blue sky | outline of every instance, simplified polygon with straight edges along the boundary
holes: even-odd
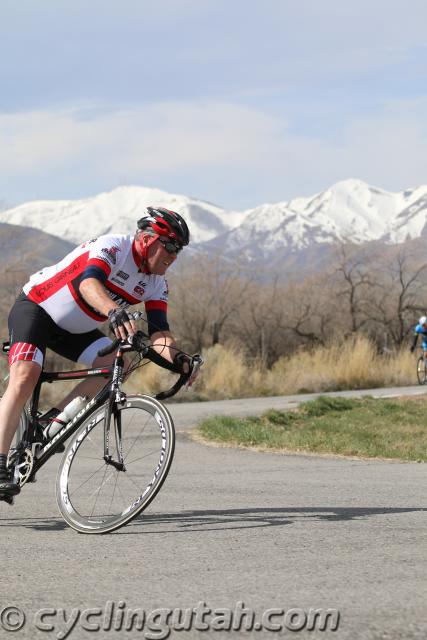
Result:
[[[236,210],[316,193],[339,180],[354,177],[394,192],[427,183],[427,3],[423,0],[297,0],[103,0],[42,0],[2,0],[0,7],[0,200],[14,204],[33,199],[71,199],[93,195],[128,183],[199,197]]]

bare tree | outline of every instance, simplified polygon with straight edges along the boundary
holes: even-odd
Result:
[[[358,246],[344,244],[340,244],[338,248],[337,262],[334,271],[334,279],[336,283],[336,295],[346,306],[349,316],[349,330],[347,333],[355,333],[361,330],[370,320],[370,300],[377,283],[372,276],[372,269],[371,265],[372,257],[367,250],[361,250]]]
[[[427,262],[419,260],[421,256],[411,255],[403,248],[392,248],[384,258],[378,271],[378,279],[375,299],[371,305],[375,310],[374,319],[381,327],[385,328],[392,341],[396,346],[400,346],[406,339],[413,326],[415,312],[424,313],[427,307]]]
[[[234,342],[238,342],[250,357],[261,360],[268,367],[286,351],[288,342],[284,325],[284,320],[286,313],[286,290],[279,282],[279,278],[275,277],[272,283],[251,282],[246,292],[246,296],[237,310],[233,317],[233,321],[230,327],[230,336]]]
[[[172,290],[171,316],[174,328],[184,340],[198,350],[205,346],[209,346],[217,343],[224,337],[226,325],[237,311],[244,300],[251,283],[250,275],[246,274],[237,262],[229,262],[217,257],[196,256],[189,259],[182,268],[180,272],[171,278]]]

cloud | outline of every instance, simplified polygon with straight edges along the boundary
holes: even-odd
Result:
[[[37,190],[38,197],[73,197],[110,188],[124,182],[158,187],[203,197],[227,206],[241,208],[316,192],[341,179],[355,177],[391,190],[398,190],[424,183],[427,158],[427,125],[425,121],[427,98],[390,101],[375,113],[355,116],[343,123],[338,137],[332,126],[311,135],[293,131],[291,116],[284,114],[275,116],[258,109],[225,102],[169,102],[104,111],[95,105],[66,110],[38,111],[0,116],[0,194],[10,198],[7,184],[21,184],[21,190]],[[316,118],[316,106],[311,115]]]
[[[33,0],[2,3],[0,14],[0,83],[2,89],[0,109],[25,109],[94,100],[117,105],[117,99],[135,104],[179,100],[241,100],[255,104],[261,95],[272,102],[280,91],[285,98],[292,92],[312,91],[311,100],[320,92],[333,89],[343,94],[356,90],[369,96],[374,88],[385,90],[396,83],[396,76],[403,80],[414,74],[405,86],[406,92],[425,86],[425,25],[427,21],[427,3],[423,0],[412,0],[409,6],[401,0],[360,0],[356,3],[333,0],[288,2],[276,0],[202,0],[157,0],[123,0],[119,3],[80,0],[70,3],[45,0],[42,12]]]
[[[126,171],[137,172],[147,170],[173,170],[178,167],[189,169],[227,165],[237,160],[245,162],[246,153],[263,145],[265,137],[271,138],[277,123],[270,117],[249,108],[222,103],[205,104],[179,103],[161,103],[137,108],[124,108],[104,113],[89,108],[64,111],[39,111],[9,115],[0,115],[0,169],[3,174],[18,172],[32,174],[78,166],[80,159],[86,164],[89,157],[97,171],[106,173],[117,170],[118,165]]]

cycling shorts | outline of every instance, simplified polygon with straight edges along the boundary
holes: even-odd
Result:
[[[10,339],[9,364],[13,364],[17,360],[27,360],[36,362],[42,367],[46,348],[50,349],[56,353],[74,362],[79,362],[89,367],[93,364],[99,350],[112,342],[109,338],[104,335],[100,330],[96,329],[86,333],[73,334],[59,327],[46,312],[43,308],[27,298],[25,294],[21,292],[11,310],[9,315],[8,322]]]

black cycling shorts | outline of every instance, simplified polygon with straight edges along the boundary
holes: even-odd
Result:
[[[14,361],[19,359],[40,361],[35,358],[25,356],[34,347],[38,348],[44,355],[47,348],[64,357],[74,362],[80,362],[90,367],[95,359],[98,350],[111,343],[110,339],[103,334],[100,330],[96,329],[86,333],[73,334],[59,327],[46,312],[42,307],[27,298],[26,294],[21,292],[11,310],[8,318],[11,352],[13,345],[21,344],[23,348],[15,346],[14,351]],[[23,357],[19,357],[21,352]]]

